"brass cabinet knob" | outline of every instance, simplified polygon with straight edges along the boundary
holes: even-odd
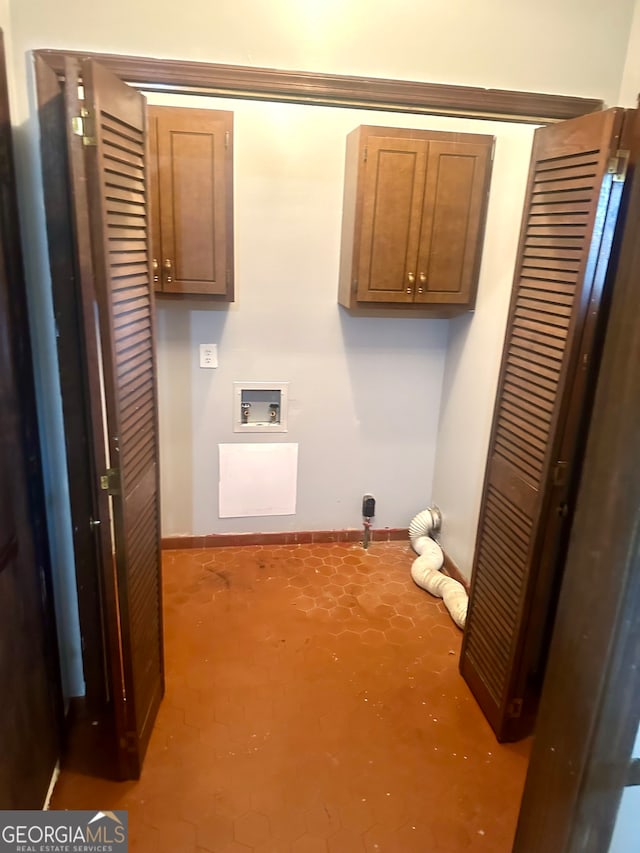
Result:
[[[168,284],[172,282],[172,260],[168,258],[164,261],[163,265],[166,272],[165,279]]]
[[[420,272],[419,276],[419,280],[421,284],[425,284],[427,280],[427,276],[426,273],[422,272]]]
[[[411,285],[415,283],[415,274],[412,272],[408,272],[407,277],[408,281]]]
[[[159,276],[158,272],[159,268],[159,263],[157,259],[153,258],[152,262],[153,278],[154,283],[159,283]]]

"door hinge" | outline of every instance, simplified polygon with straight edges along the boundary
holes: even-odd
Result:
[[[87,108],[82,107],[79,116],[73,116],[71,120],[72,132],[76,135],[82,137],[83,145],[88,146],[96,146],[95,124],[94,117]]]
[[[115,495],[120,493],[120,472],[118,468],[108,468],[100,477],[100,488],[106,491],[111,495]]]
[[[230,131],[226,130],[228,131],[225,131],[225,149],[227,150],[229,149],[230,141]]]
[[[553,467],[552,476],[553,486],[565,486],[567,481],[568,467],[567,462],[558,460]]]
[[[517,698],[510,702],[507,708],[507,716],[511,718],[517,718],[521,717],[522,713],[523,705],[523,698]]]
[[[226,287],[229,288],[231,283],[231,273],[230,269],[227,269],[225,275]]]
[[[366,164],[368,157],[368,148],[366,147],[364,148],[363,157],[363,162],[365,162]]]
[[[630,154],[630,151],[625,149],[618,149],[614,156],[610,157],[607,172],[613,176],[613,181],[618,182],[623,182],[626,178]]]

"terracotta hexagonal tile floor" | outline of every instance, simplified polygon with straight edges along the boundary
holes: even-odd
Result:
[[[170,853],[363,853],[370,850],[391,853],[507,853],[511,847],[527,763],[529,743],[499,746],[457,670],[461,637],[440,602],[412,584],[409,571],[413,556],[407,544],[375,542],[368,551],[350,544],[267,546],[164,552],[167,688],[139,783],[111,783],[63,770],[53,797],[52,808],[128,809],[132,851]]]

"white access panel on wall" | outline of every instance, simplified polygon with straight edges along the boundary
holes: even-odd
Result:
[[[298,443],[236,443],[232,444],[219,444],[219,518],[279,515],[291,515],[296,513]]]

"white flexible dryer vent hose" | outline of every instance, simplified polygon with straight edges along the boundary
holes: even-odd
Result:
[[[433,595],[442,599],[457,627],[464,628],[466,619],[468,604],[467,592],[462,584],[440,573],[444,560],[444,556],[441,548],[429,535],[433,529],[434,523],[431,511],[427,509],[416,515],[410,523],[409,534],[412,547],[419,555],[414,561],[411,568],[411,576],[415,583]]]

